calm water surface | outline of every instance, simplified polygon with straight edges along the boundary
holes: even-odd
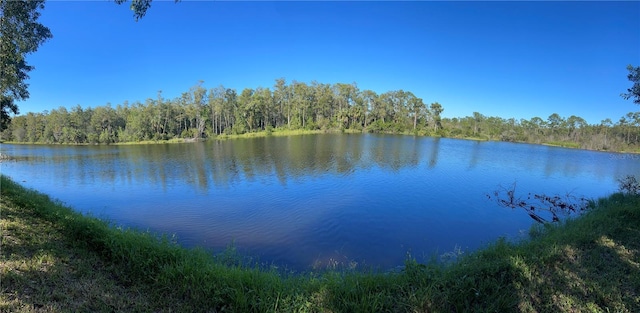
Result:
[[[202,246],[219,250],[233,242],[238,249],[264,262],[301,270],[338,263],[391,268],[402,264],[408,253],[421,260],[456,250],[473,250],[502,236],[516,240],[525,236],[533,222],[525,213],[499,207],[485,197],[500,185],[507,186],[515,182],[520,193],[532,192],[595,197],[607,195],[617,190],[616,179],[628,174],[640,174],[640,156],[584,151],[534,145],[403,136],[344,134],[329,134],[230,140],[201,143],[121,146],[87,146],[1,145],[1,151],[18,159],[0,164],[2,173],[27,186],[48,194],[83,212],[107,219],[121,225],[175,234],[184,246]]]

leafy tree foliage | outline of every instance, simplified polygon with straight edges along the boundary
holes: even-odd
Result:
[[[76,106],[69,111],[63,107],[44,113],[15,117],[20,122],[2,133],[3,138],[16,141],[58,143],[113,143],[126,141],[161,140],[176,138],[198,139],[212,137],[222,134],[236,134],[280,128],[317,130],[344,129],[362,130],[378,132],[411,132],[427,135],[434,133],[431,125],[436,119],[420,98],[407,91],[390,91],[380,95],[370,90],[360,90],[355,83],[321,84],[314,81],[310,84],[294,81],[288,84],[284,78],[276,79],[273,89],[261,87],[255,89],[246,88],[240,92],[223,86],[207,89],[201,81],[175,99],[165,99],[159,91],[156,98],[130,104],[126,102],[113,109],[110,104],[92,109]],[[443,108],[438,104],[436,117]]]
[[[10,120],[10,114],[18,114],[19,110],[15,102],[27,99],[29,96],[27,80],[29,78],[28,73],[35,68],[26,62],[26,55],[35,52],[39,46],[53,36],[48,28],[37,22],[40,15],[39,10],[44,8],[44,0],[1,0],[0,6],[0,130],[5,130]]]
[[[434,131],[436,131],[442,127],[440,114],[444,111],[442,105],[437,102],[435,102],[430,105],[430,107],[432,115],[432,122],[434,129]]]
[[[634,97],[634,103],[640,105],[640,66],[634,68],[632,65],[627,65],[627,69],[629,72],[628,76],[628,80],[633,83],[632,87],[627,90],[629,92],[620,95],[626,100]]]
[[[145,16],[147,11],[151,6],[151,4],[152,0],[131,0],[130,9],[133,11],[134,17],[137,21],[144,17]],[[114,0],[116,4],[122,4],[128,2],[128,0]],[[175,0],[176,3],[180,1],[181,0]]]
[[[635,151],[640,148],[640,113],[628,113],[615,122],[608,118],[598,124],[590,125],[583,118],[573,115],[566,118],[554,113],[546,118],[536,117],[518,120],[485,115],[474,111],[471,117],[441,118],[444,106],[436,101],[428,106],[411,92],[402,90],[389,91],[379,94],[371,90],[362,90],[354,83],[327,84],[315,82],[308,83],[293,81],[289,83],[283,78],[278,78],[272,88],[245,88],[239,92],[223,86],[207,89],[202,80],[174,99],[164,98],[160,90],[155,98],[150,98],[143,102],[125,103],[113,107],[109,104],[94,108],[73,107],[69,110],[63,107],[42,113],[30,113],[14,118],[14,123],[2,133],[2,139],[23,142],[107,144],[148,140],[165,140],[175,138],[201,139],[226,134],[237,134],[278,129],[345,130],[385,133],[395,133],[548,144],[595,150]]]
[[[594,150],[634,151],[640,148],[640,142],[637,138],[640,134],[640,113],[629,113],[622,117],[617,123],[613,123],[609,118],[598,124],[590,125],[582,118],[575,116],[565,118],[555,113],[551,115],[546,119],[539,117],[517,120],[498,117],[487,117],[476,111],[473,116],[458,118],[442,118],[442,129],[438,135],[450,137],[468,138],[468,137],[486,140],[493,140],[547,144]]]

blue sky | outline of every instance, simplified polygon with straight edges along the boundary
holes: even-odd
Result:
[[[437,101],[443,105],[445,117],[465,117],[476,111],[488,116],[523,118],[538,116],[545,119],[552,113],[581,116],[593,124],[610,117],[615,123],[625,113],[639,110],[630,100],[625,101],[619,95],[632,85],[627,79],[626,64],[640,65],[640,2],[252,2],[186,1],[176,3],[156,0],[144,18],[136,23],[127,4],[119,6],[109,1],[58,1],[48,0],[40,20],[55,36],[27,59],[36,69],[30,73],[30,99],[19,103],[21,113],[40,112],[60,107],[93,107],[155,98],[159,89],[167,99],[177,97],[202,80],[207,88],[223,85],[240,91],[244,88],[273,87],[276,78],[284,77],[289,81],[332,83],[357,83],[360,89],[370,89],[379,93],[401,89],[411,91],[428,104]]]

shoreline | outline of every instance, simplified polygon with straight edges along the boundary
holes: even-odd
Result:
[[[111,146],[172,144],[193,143],[200,142],[255,138],[296,136],[301,135],[324,134],[371,134],[392,135],[413,136],[418,137],[441,138],[465,140],[480,142],[502,142],[528,144],[587,151],[622,154],[631,154],[636,155],[640,154],[640,149],[628,151],[586,149],[578,147],[572,142],[561,143],[555,142],[544,142],[540,143],[521,141],[505,141],[476,137],[447,137],[441,136],[419,135],[407,132],[403,133],[385,132],[375,133],[362,130],[353,130],[349,129],[341,130],[336,129],[322,130],[310,130],[298,129],[294,130],[284,129],[276,129],[272,131],[247,132],[243,134],[231,135],[223,134],[208,138],[175,138],[163,140],[149,140],[129,142],[120,142],[108,144],[75,143],[53,143],[31,142],[0,141],[0,144],[29,145],[48,145],[71,146]]]

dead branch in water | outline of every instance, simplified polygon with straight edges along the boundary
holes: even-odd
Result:
[[[493,195],[487,194],[488,200],[495,200],[500,206],[515,209],[519,208],[524,210],[535,221],[543,224],[551,222],[559,222],[561,216],[569,216],[573,214],[580,214],[586,211],[590,205],[590,201],[584,197],[577,197],[568,193],[563,197],[558,195],[550,196],[543,193],[540,194],[528,193],[526,199],[516,194],[516,184],[515,182],[509,187],[499,186],[498,190],[494,191]]]

